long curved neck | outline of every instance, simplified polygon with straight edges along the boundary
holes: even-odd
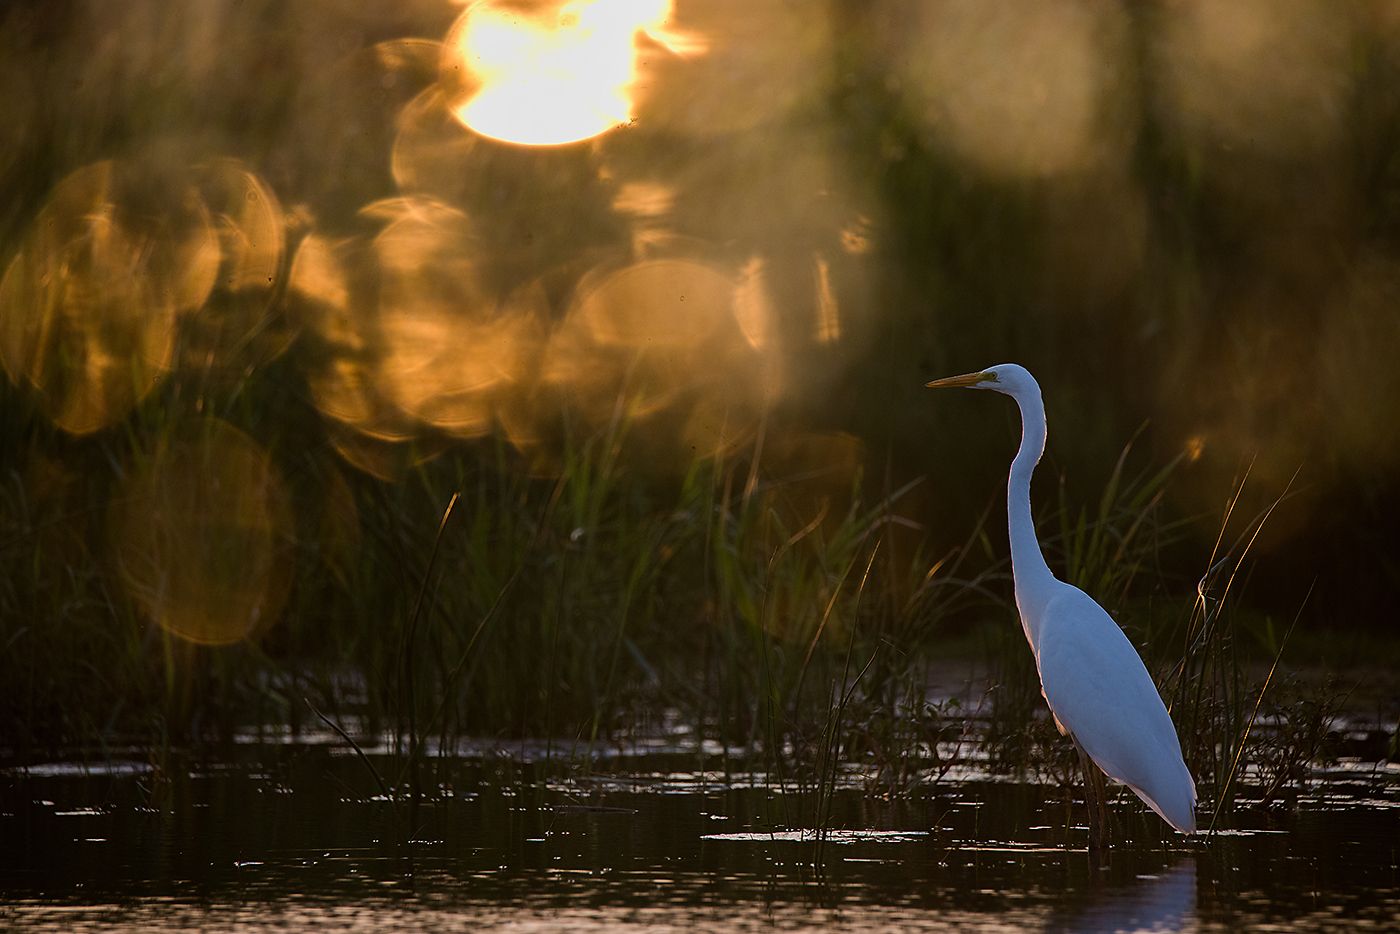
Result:
[[[1038,602],[1037,598],[1054,579],[1040,549],[1031,512],[1030,487],[1033,472],[1044,451],[1047,435],[1047,427],[1043,404],[1039,391],[1014,395],[1020,409],[1022,420],[1022,442],[1010,468],[1007,500],[1009,535],[1013,574],[1018,604],[1021,608],[1023,619],[1027,616],[1028,604]]]

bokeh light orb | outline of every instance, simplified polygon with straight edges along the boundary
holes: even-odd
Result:
[[[220,261],[220,245],[205,205],[194,188],[168,175],[160,162],[121,164],[104,160],[78,169],[57,184],[29,229],[0,282],[0,363],[13,381],[31,388],[42,411],[59,427],[74,435],[88,434],[115,423],[158,384],[172,363],[176,316],[200,307],[213,288]]]
[[[1127,32],[1125,15],[1119,6],[1085,0],[1015,4],[989,3],[978,0],[895,0],[884,4],[884,41],[890,50],[893,87],[929,139],[946,146],[989,173],[1008,177],[1037,178],[1092,169],[1126,148],[1127,127],[1114,96],[1122,88]]]
[[[181,639],[203,645],[227,645],[251,638],[278,619],[290,588],[292,518],[281,476],[263,449],[244,433],[217,419],[206,419],[187,432],[172,432],[136,458],[110,507],[109,530],[113,558],[123,588],[144,617]]]
[[[565,145],[586,140],[632,121],[634,109],[632,94],[636,77],[639,35],[664,36],[663,28],[671,12],[671,0],[578,0],[522,3],[517,0],[488,0],[468,6],[443,42],[443,76],[454,91],[450,107],[459,123],[481,135],[505,142],[533,146]]]
[[[1343,125],[1353,59],[1352,13],[1362,9],[1318,0],[1189,0],[1165,5],[1160,12],[1160,29],[1154,35],[1155,68],[1161,79],[1163,116],[1191,142],[1207,152],[1222,146],[1272,154],[1272,158],[1316,152],[1334,145]]]

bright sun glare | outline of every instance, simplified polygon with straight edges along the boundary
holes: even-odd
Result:
[[[581,0],[529,9],[497,0],[470,5],[454,27],[448,41],[449,66],[465,69],[467,94],[452,103],[452,112],[461,123],[481,135],[512,143],[537,146],[560,145],[586,140],[633,120],[638,60],[637,33],[668,49],[679,52],[680,44],[665,28],[672,11],[672,0]]]

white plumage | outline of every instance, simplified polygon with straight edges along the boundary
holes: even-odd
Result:
[[[1020,407],[1023,429],[1022,441],[1008,478],[1008,522],[1016,600],[1025,633],[1034,654],[1044,696],[1057,724],[1106,775],[1126,785],[1167,822],[1182,833],[1195,832],[1195,783],[1185,764],[1174,725],[1138,653],[1108,613],[1085,592],[1052,576],[1037,542],[1030,507],[1030,480],[1046,444],[1046,421],[1039,385],[1026,369],[1016,364],[1003,364],[978,372],[931,382],[927,386],[991,389],[1013,397]],[[1086,771],[1086,782],[1092,787],[1096,779]],[[1096,833],[1091,809],[1091,839]]]

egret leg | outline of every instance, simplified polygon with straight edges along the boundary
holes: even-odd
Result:
[[[1084,777],[1086,805],[1088,813],[1089,837],[1089,852],[1091,856],[1102,856],[1106,853],[1109,842],[1107,806],[1107,792],[1104,774],[1092,760],[1076,739],[1075,744]]]

